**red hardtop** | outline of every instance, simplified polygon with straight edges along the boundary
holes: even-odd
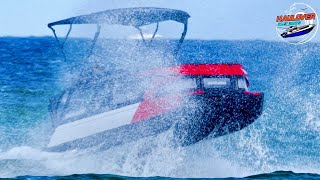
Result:
[[[224,64],[220,63],[222,64],[186,64],[163,68],[158,69],[150,71],[144,74],[148,75],[148,74],[152,76],[157,75],[174,75],[193,76],[201,75],[210,76],[233,76],[231,75],[239,76],[243,76],[247,77],[247,73],[244,69],[242,65],[238,64]]]
[[[177,70],[179,74],[184,75],[229,75],[246,76],[247,74],[242,65],[238,64],[192,64],[186,64],[176,67],[176,72]]]

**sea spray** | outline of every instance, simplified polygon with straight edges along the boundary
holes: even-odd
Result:
[[[187,41],[182,50],[182,55],[179,60],[186,62],[238,62],[244,65],[250,76],[251,90],[262,90],[265,94],[265,105],[263,115],[251,125],[239,132],[215,139],[208,138],[201,142],[186,148],[173,148],[169,145],[162,148],[161,142],[157,147],[152,145],[170,138],[170,134],[147,138],[127,144],[112,148],[103,152],[85,151],[75,151],[59,153],[45,152],[42,147],[46,145],[45,134],[50,134],[53,130],[51,122],[48,118],[38,119],[46,115],[49,97],[61,90],[59,78],[63,79],[61,73],[57,73],[59,69],[68,70],[61,67],[62,63],[55,48],[49,45],[54,43],[54,39],[36,39],[26,41],[22,38],[17,40],[0,40],[16,46],[10,48],[19,58],[13,58],[9,50],[1,51],[2,55],[7,54],[1,65],[7,70],[0,74],[2,82],[9,82],[1,93],[1,128],[0,177],[14,177],[20,175],[62,175],[78,173],[106,173],[129,175],[152,175],[180,177],[223,177],[234,176],[239,177],[278,170],[291,170],[295,172],[308,172],[319,173],[319,132],[315,123],[319,122],[318,101],[319,83],[318,52],[320,48],[318,44],[310,43],[306,46],[299,46],[293,47],[282,43],[262,41]],[[33,94],[23,93],[15,90],[21,88],[29,88],[41,90]],[[72,66],[76,69],[80,58],[67,61],[64,66]],[[48,125],[42,134],[36,126]],[[26,69],[31,64],[37,64],[38,69]],[[21,108],[19,112],[13,109],[17,103]],[[290,49],[288,53],[283,53],[283,49]],[[38,46],[32,41],[41,41]],[[33,52],[25,54],[26,49]],[[38,70],[44,71],[39,76]],[[201,57],[196,56],[201,51]],[[18,77],[15,72],[21,72]],[[29,105],[36,107],[28,109]],[[289,63],[298,63],[293,66]],[[78,48],[70,51],[78,51]],[[150,148],[144,147],[150,144]]]

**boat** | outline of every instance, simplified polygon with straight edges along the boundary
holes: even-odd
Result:
[[[104,96],[100,93],[107,91],[119,92],[125,88],[119,87],[115,89],[110,80],[104,73],[88,77],[99,79],[99,88],[92,88],[97,92],[89,94],[98,94],[96,100],[103,101],[98,108],[94,108],[92,104],[88,103],[81,108],[77,105],[82,104],[84,100],[82,95],[78,95],[79,99],[73,98],[82,85],[85,89],[94,87],[89,81],[82,78],[73,86],[51,99],[49,109],[55,129],[46,148],[50,151],[66,151],[76,149],[85,149],[95,147],[101,150],[106,149],[146,137],[155,136],[165,131],[172,130],[173,134],[172,142],[177,146],[188,146],[196,143],[209,136],[217,137],[239,131],[254,122],[262,113],[264,96],[262,92],[250,92],[248,75],[241,64],[233,63],[208,63],[206,64],[178,64],[145,70],[139,74],[137,82],[145,80],[149,82],[147,88],[136,88],[133,82],[127,82],[129,85],[120,84],[124,86],[130,86],[130,91],[137,91],[136,95],[121,102],[112,102],[111,92]],[[54,33],[53,26],[67,24],[94,24],[98,23],[117,24],[132,26],[140,30],[140,26],[157,23],[170,20],[182,23],[185,27],[174,53],[179,49],[186,35],[189,14],[183,11],[163,8],[128,8],[105,11],[98,13],[70,18],[48,24]],[[96,33],[95,42],[99,33]],[[125,75],[130,77],[130,73]]]
[[[313,30],[315,26],[315,24],[307,24],[309,25],[304,25],[299,27],[297,26],[292,26],[286,29],[286,31],[280,35],[284,38],[295,37],[307,34]]]

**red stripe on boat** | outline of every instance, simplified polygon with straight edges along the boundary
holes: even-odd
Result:
[[[254,92],[244,91],[243,94],[248,94],[256,96],[260,96],[261,94],[261,92]]]

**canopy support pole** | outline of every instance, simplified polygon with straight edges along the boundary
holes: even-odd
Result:
[[[157,25],[152,37],[150,42],[152,42],[152,41],[155,37],[158,31],[159,27],[159,22],[157,22]]]
[[[182,44],[183,44],[185,37],[187,33],[188,25],[187,21],[185,24],[184,22],[184,30],[178,43],[177,47],[174,52],[174,56],[176,57],[180,49]]]
[[[94,38],[92,42],[92,45],[91,46],[88,54],[87,57],[88,59],[92,54],[92,53],[97,41],[100,34],[101,26],[100,24],[97,24],[97,30],[95,34]]]
[[[69,29],[64,39],[63,43],[60,43],[60,42],[55,31],[55,29],[50,26],[49,27],[52,31],[56,40],[56,41],[62,52],[64,60],[67,61],[66,55],[64,51],[64,45],[68,38],[71,32],[72,28],[72,24],[70,24]]]
[[[139,32],[142,39],[145,44],[145,39],[142,31],[140,27],[135,27]]]
[[[151,38],[150,42],[152,42],[152,41],[155,37],[158,31],[159,27],[159,22],[157,22],[157,25],[155,30]],[[142,39],[145,44],[146,42],[146,41],[144,37],[143,33],[140,27],[135,27],[139,32]]]
[[[63,43],[62,44],[63,47],[68,38],[71,32],[72,28],[72,24],[70,24],[69,29],[66,35]]]

